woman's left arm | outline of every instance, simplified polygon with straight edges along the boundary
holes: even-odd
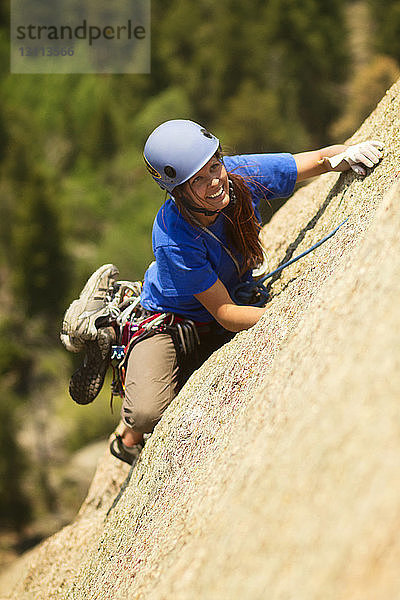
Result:
[[[297,168],[297,181],[301,181],[325,173],[332,171],[345,171],[351,168],[358,174],[365,175],[366,173],[365,167],[372,167],[378,163],[383,156],[382,151],[384,145],[380,142],[375,140],[360,143],[352,146],[340,145],[333,145],[318,150],[300,153],[294,155]]]

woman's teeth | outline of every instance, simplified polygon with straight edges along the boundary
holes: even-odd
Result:
[[[222,185],[216,193],[211,195],[211,194],[207,196],[210,198],[215,198],[219,196],[223,191],[223,187]]]

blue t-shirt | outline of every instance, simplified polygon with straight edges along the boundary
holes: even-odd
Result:
[[[149,310],[175,313],[196,321],[205,322],[214,321],[213,317],[193,295],[206,290],[219,279],[223,282],[230,294],[239,282],[251,280],[251,271],[247,272],[240,280],[234,262],[220,242],[214,239],[210,234],[191,225],[183,218],[172,199],[168,198],[157,214],[154,222],[152,239],[155,262],[151,264],[145,275],[141,301],[142,305]],[[223,160],[228,173],[232,172],[243,176],[250,190],[256,216],[260,221],[259,204],[261,199],[283,198],[292,195],[297,177],[297,170],[294,158],[290,153],[226,156]],[[224,225],[225,218],[222,212],[208,229],[225,245],[229,247]],[[241,256],[229,248],[241,264]]]

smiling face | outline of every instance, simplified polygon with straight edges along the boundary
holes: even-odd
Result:
[[[194,176],[190,178],[186,186],[186,190],[191,202],[200,207],[213,211],[220,211],[228,205],[230,200],[229,195],[229,188],[227,172],[222,162],[214,155]]]

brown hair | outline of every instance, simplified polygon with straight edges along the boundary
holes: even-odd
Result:
[[[252,202],[251,193],[243,177],[235,173],[228,173],[228,176],[233,185],[234,199],[232,193],[229,205],[220,212],[225,218],[225,229],[231,250],[235,250],[241,254],[243,258],[243,262],[240,275],[244,274],[247,270],[255,267],[263,262],[263,252],[259,237],[261,227],[256,217]],[[185,219],[194,227],[198,226],[198,222],[188,206],[185,197],[185,190],[186,184],[185,183],[176,187],[173,191],[173,195],[177,206]],[[219,159],[222,157],[217,153]]]

